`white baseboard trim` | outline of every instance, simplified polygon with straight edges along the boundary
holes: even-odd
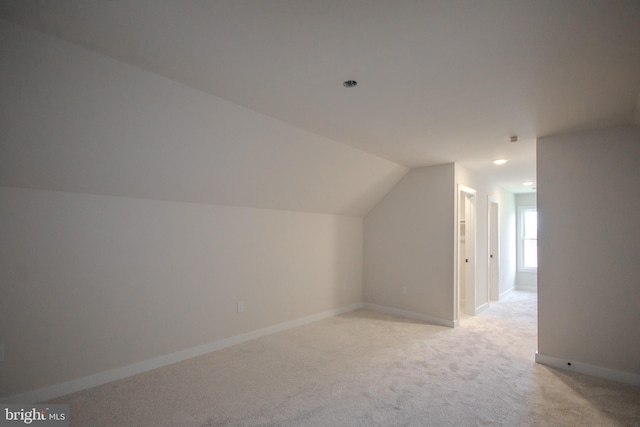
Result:
[[[501,300],[505,298],[508,294],[515,290],[515,287],[512,287],[507,290],[499,294],[499,300]]]
[[[489,303],[485,303],[475,309],[474,315],[476,315],[480,313],[488,308],[489,308]]]
[[[362,308],[362,303],[355,304],[330,310],[243,334],[223,339],[210,343],[169,354],[122,367],[76,379],[44,388],[16,395],[0,398],[0,403],[6,404],[15,403],[37,403],[128,377],[151,370],[225,348],[251,340],[304,325],[340,314]]]
[[[536,352],[535,357],[536,362],[553,368],[576,372],[592,376],[614,381],[633,385],[640,386],[640,375],[601,367],[580,362],[560,358],[543,354]]]
[[[363,303],[363,308],[388,314],[400,317],[422,321],[426,323],[449,327],[453,328],[457,326],[456,322],[422,314],[389,307],[368,303]]]

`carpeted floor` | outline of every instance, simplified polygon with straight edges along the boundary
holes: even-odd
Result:
[[[533,363],[536,344],[536,294],[512,291],[508,297],[477,316],[461,318],[461,327],[454,329],[429,325],[364,310],[359,310],[242,344],[149,372],[63,397],[51,402],[70,404],[71,426],[563,426],[640,426],[640,388],[552,369]]]

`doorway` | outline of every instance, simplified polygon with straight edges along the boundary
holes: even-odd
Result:
[[[475,267],[476,263],[476,235],[475,231],[476,217],[475,199],[476,195],[476,190],[459,184],[458,189],[457,239],[457,259],[456,302],[455,306],[456,319],[459,319],[461,313],[471,315],[475,315],[476,297],[476,291],[475,287],[476,279]]]
[[[488,275],[487,279],[488,287],[488,293],[490,301],[495,301],[499,300],[499,272],[500,268],[499,249],[500,234],[499,221],[499,204],[488,195],[488,255]]]

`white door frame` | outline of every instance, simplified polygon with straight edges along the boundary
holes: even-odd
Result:
[[[465,234],[466,238],[465,245],[466,251],[465,258],[468,259],[467,268],[465,275],[465,313],[475,315],[476,291],[475,287],[476,277],[476,204],[475,197],[477,193],[475,189],[458,184],[456,195],[456,212],[455,255],[456,261],[454,303],[455,322],[457,322],[460,316],[459,310],[460,298],[460,269],[462,266],[460,261],[461,257],[460,248],[460,222],[464,217],[465,223]],[[461,195],[467,198],[468,203],[465,203],[465,212],[461,211],[459,202]]]

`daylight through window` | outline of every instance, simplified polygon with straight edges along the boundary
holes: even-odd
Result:
[[[522,267],[525,269],[537,269],[538,265],[537,258],[537,209],[523,209],[522,212],[521,222],[522,226]]]

